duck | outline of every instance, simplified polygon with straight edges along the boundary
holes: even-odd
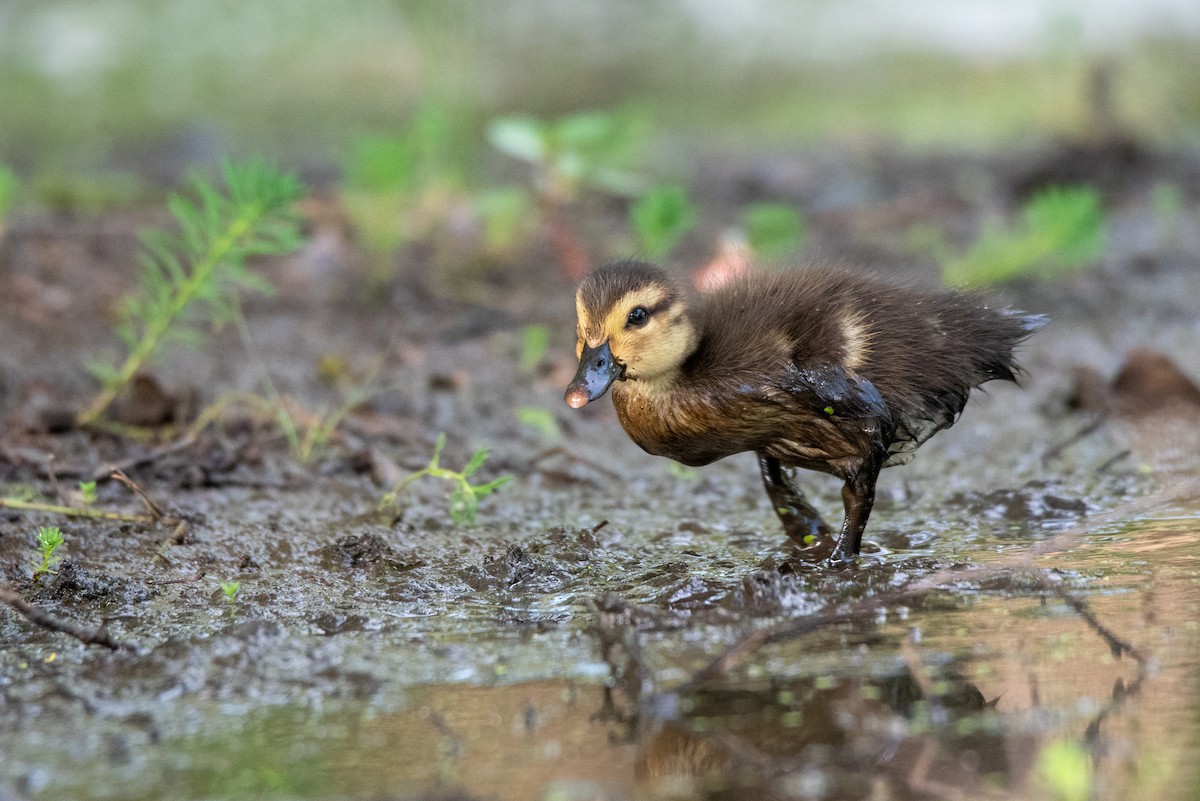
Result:
[[[755,452],[764,488],[788,538],[810,559],[845,564],[858,558],[881,469],[906,463],[921,444],[957,420],[974,388],[993,380],[1016,382],[1020,370],[1013,355],[1018,345],[1048,322],[1045,316],[990,306],[980,294],[952,289],[926,289],[896,283],[844,265],[819,265],[779,272],[748,272],[704,293],[689,292],[683,282],[659,266],[637,259],[604,264],[586,275],[575,294],[578,369],[565,391],[566,404],[577,411],[610,391],[620,426],[642,450],[695,468],[741,452]],[[794,482],[795,468],[830,474],[841,480],[844,517],[839,530],[828,525]]]

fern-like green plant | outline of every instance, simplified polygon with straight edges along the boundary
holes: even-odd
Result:
[[[37,537],[40,561],[35,567],[32,576],[36,581],[41,575],[57,573],[53,568],[62,558],[56,553],[65,541],[61,531],[58,526],[40,528]]]
[[[93,362],[90,367],[103,384],[100,394],[76,418],[81,426],[99,418],[132,378],[169,341],[199,342],[202,334],[193,321],[202,315],[212,323],[234,319],[240,294],[248,290],[271,292],[270,284],[247,269],[246,260],[255,256],[281,254],[296,249],[301,241],[299,222],[292,205],[303,195],[303,186],[295,176],[277,170],[258,159],[238,165],[227,161],[222,167],[224,192],[202,177],[192,177],[193,198],[176,195],[169,200],[169,208],[178,225],[178,231],[154,230],[142,234],[140,290],[123,303],[116,332],[127,348],[127,357],[117,366]]]

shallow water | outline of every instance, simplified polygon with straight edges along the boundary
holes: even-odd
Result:
[[[523,623],[506,634],[447,624],[445,635],[406,644],[396,627],[348,632],[298,646],[272,622],[249,620],[233,624],[187,650],[205,652],[174,661],[166,644],[143,660],[146,681],[164,680],[157,699],[97,697],[95,675],[78,688],[43,683],[45,695],[23,705],[28,735],[5,750],[9,791],[39,798],[217,798],[448,797],[527,799],[746,797],[751,798],[1057,798],[1066,774],[1081,773],[1094,798],[1170,798],[1195,777],[1197,704],[1195,669],[1200,648],[1200,497],[1174,494],[1169,517],[1140,516],[1061,532],[1037,545],[957,567],[901,559],[869,565],[848,580],[856,599],[805,615],[769,615],[749,620],[648,608],[642,620],[620,605],[600,614],[599,631]],[[774,630],[781,639],[747,651],[718,676],[696,680],[698,670],[754,630]],[[248,670],[255,651],[296,675],[225,683],[229,671]],[[41,660],[24,670],[43,675],[55,665],[48,648],[19,650]],[[801,575],[777,597],[803,600],[816,579]],[[397,666],[445,667],[439,682],[427,670],[406,677],[386,668],[392,655]],[[81,733],[72,719],[81,704],[92,721]],[[604,662],[599,645],[604,640],[617,643]],[[796,631],[825,615],[829,624]]]

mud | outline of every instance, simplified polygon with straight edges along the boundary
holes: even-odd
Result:
[[[1093,417],[1111,406],[1072,403],[1080,367],[1109,383],[1133,348],[1166,353],[1186,376],[1199,377],[1200,198],[1183,183],[1185,206],[1167,225],[1152,208],[1155,183],[1195,173],[1198,155],[1050,150],[1003,158],[793,153],[791,173],[737,158],[700,179],[714,204],[791,198],[809,211],[813,254],[860,261],[910,280],[936,282],[933,263],[906,245],[906,231],[922,223],[966,236],[997,205],[1010,209],[1035,184],[1063,174],[1101,184],[1112,223],[1106,256],[1096,268],[1051,282],[1024,280],[995,291],[997,302],[1051,315],[1053,322],[1022,351],[1023,388],[993,385],[908,465],[883,472],[863,562],[849,570],[817,568],[792,561],[748,455],[696,471],[675,469],[629,443],[606,400],[574,413],[561,400],[573,368],[573,289],[543,255],[507,269],[448,278],[439,257],[416,247],[401,253],[381,299],[368,297],[362,255],[344,230],[318,230],[300,256],[260,267],[281,293],[246,304],[257,360],[225,329],[200,351],[175,351],[154,370],[166,395],[210,404],[227,391],[260,392],[261,360],[281,393],[310,414],[339,402],[320,364],[333,358],[351,378],[377,377],[311,463],[297,462],[271,418],[235,404],[194,438],[146,442],[65,425],[92,390],[82,364],[109,349],[112,307],[134,284],[135,231],[154,215],[124,214],[93,220],[16,216],[0,243],[0,481],[7,496],[26,488],[51,499],[99,476],[97,508],[143,512],[139,498],[107,476],[115,463],[186,528],[0,512],[0,565],[8,585],[49,614],[106,630],[127,647],[113,652],[34,625],[9,607],[0,612],[0,798],[798,798],[1055,797],[1056,764],[1082,754],[1093,798],[1172,797],[1195,782],[1200,586],[1200,468],[1190,407]],[[390,513],[376,511],[385,483],[427,464],[439,431],[448,434],[442,464],[460,468],[481,445],[492,452],[478,479],[514,478],[482,503],[476,525],[454,526],[442,482],[418,480]],[[67,539],[58,573],[34,581],[35,532],[57,523]],[[525,325],[547,325],[551,346],[533,370],[519,367]],[[817,507],[835,517],[840,489],[826,478],[801,476]],[[522,423],[518,408],[540,408],[551,425]],[[232,611],[218,584],[240,583]],[[684,258],[697,265],[707,251],[695,241]]]

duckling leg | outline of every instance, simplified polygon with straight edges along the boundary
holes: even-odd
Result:
[[[846,563],[851,561],[859,554],[863,533],[873,506],[876,483],[883,459],[873,458],[868,460],[854,473],[847,477],[842,490],[842,495],[845,508],[845,517],[837,544],[828,561]]]
[[[830,536],[832,529],[806,500],[804,495],[789,479],[778,459],[759,453],[758,455],[763,482],[772,505],[783,525],[786,534],[800,546],[807,548]]]

